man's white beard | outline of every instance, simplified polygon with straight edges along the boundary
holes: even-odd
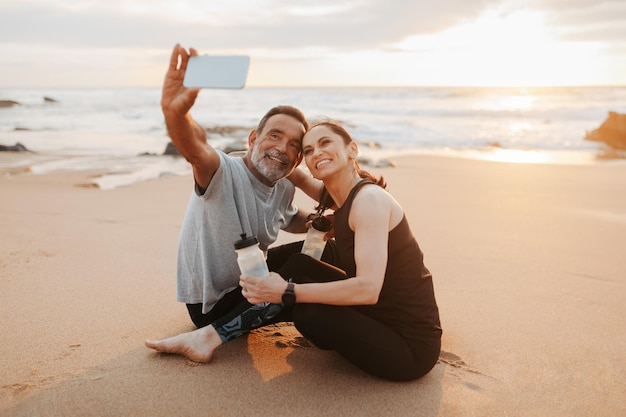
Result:
[[[269,150],[262,154],[259,151],[258,140],[254,145],[251,157],[252,164],[266,179],[273,183],[285,177],[289,172],[291,168],[290,163],[286,166],[281,166],[268,160],[264,157],[268,154],[283,160],[287,160],[286,156],[275,150]]]

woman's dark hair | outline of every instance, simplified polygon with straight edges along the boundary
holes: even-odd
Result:
[[[292,106],[286,105],[280,105],[270,109],[263,117],[260,121],[257,127],[257,132],[262,132],[267,122],[272,116],[280,114],[284,114],[288,116],[292,117],[300,122],[304,127],[306,132],[309,128],[309,125],[303,113],[298,109]]]
[[[332,121],[324,121],[313,124],[311,127],[324,126],[328,128],[343,139],[344,144],[346,145],[350,144],[353,140],[349,133],[338,122]],[[335,203],[327,191],[323,186],[318,200],[319,204],[315,208],[319,214],[323,213],[327,209],[334,207]],[[361,169],[356,160],[354,162],[357,173],[361,178],[370,180],[377,185],[383,188],[386,188],[387,184],[382,176],[377,177],[368,172]]]

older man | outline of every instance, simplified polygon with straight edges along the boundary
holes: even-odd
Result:
[[[163,88],[161,105],[170,138],[192,167],[195,184],[180,235],[177,271],[177,300],[186,303],[192,320],[197,327],[204,327],[231,311],[233,306],[242,300],[238,285],[239,273],[233,243],[244,233],[257,236],[262,250],[266,250],[276,239],[280,229],[295,233],[305,232],[306,212],[297,209],[292,202],[295,191],[294,184],[285,179],[301,161],[301,140],[309,125],[301,111],[291,106],[278,106],[269,110],[248,137],[249,149],[242,158],[227,155],[211,146],[207,141],[205,130],[194,121],[189,113],[200,91],[184,87],[183,81],[189,57],[198,54],[194,49],[186,50],[177,44],[172,53]]]

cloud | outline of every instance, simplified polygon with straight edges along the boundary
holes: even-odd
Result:
[[[0,42],[44,44],[69,47],[168,47],[177,41],[197,46],[243,49],[249,48],[286,49],[321,47],[338,50],[371,48],[390,44],[416,34],[433,33],[476,16],[496,0],[441,0],[437,2],[408,0],[390,1],[374,0],[346,1],[337,6],[337,1],[321,0],[313,4],[303,1],[283,2],[276,0],[255,2],[188,2],[104,1],[51,3],[47,2],[4,2],[0,4]]]
[[[33,8],[31,3],[0,4],[0,40],[4,42],[72,47],[90,46],[94,47],[151,46],[164,40],[164,34],[174,28],[168,20],[120,11],[103,4],[96,4],[87,8],[68,8],[46,3]]]
[[[626,2],[619,0],[590,1],[586,0],[531,0],[531,6],[546,13],[548,23],[557,37],[567,41],[587,42],[626,43]]]
[[[319,82],[347,83],[432,82],[434,78],[448,84],[460,81],[437,78],[444,68],[451,67],[460,77],[467,71],[458,71],[456,64],[461,59],[471,61],[494,45],[502,44],[506,36],[518,42],[517,47],[530,52],[553,45],[554,57],[571,50],[583,60],[587,50],[587,61],[603,65],[616,74],[625,69],[626,39],[623,35],[626,18],[626,2],[619,0],[424,0],[292,0],[288,2],[275,0],[0,0],[0,46],[4,54],[0,61],[0,82],[6,85],[33,86],[37,79],[40,84],[77,85],[159,85],[172,46],[177,43],[195,47],[202,53],[239,53],[253,56],[255,69],[250,79],[258,84]],[[537,17],[528,24],[513,28],[510,24],[525,14]],[[399,71],[411,73],[400,81]]]
[[[489,1],[442,0],[438,2],[406,0],[394,1],[369,0],[343,3],[345,7],[332,10],[332,13],[304,14],[295,20],[289,9],[277,14],[269,29],[263,22],[244,28],[233,28],[252,31],[263,46],[275,45],[282,48],[317,47],[339,50],[351,49],[356,50],[384,47],[417,34],[435,33],[467,19],[474,18],[484,10]],[[329,11],[332,2],[327,1]]]

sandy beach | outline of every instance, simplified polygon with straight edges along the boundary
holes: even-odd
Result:
[[[373,378],[351,366],[334,353],[311,348],[290,325],[267,327],[223,345],[209,364],[199,365],[179,357],[155,353],[144,346],[144,340],[172,335],[193,329],[184,305],[175,301],[175,272],[178,235],[192,185],[191,176],[169,177],[105,191],[86,186],[94,172],[55,172],[45,175],[0,171],[0,307],[3,339],[0,345],[0,416],[261,416],[626,416],[626,196],[626,164],[607,164],[584,166],[515,164],[439,157],[415,156],[396,159],[397,167],[370,170],[386,177],[391,194],[403,205],[433,275],[444,335],[440,362],[425,378],[407,383],[393,383]],[[283,233],[277,244],[303,238]],[[299,193],[298,204],[312,208],[312,202]]]

